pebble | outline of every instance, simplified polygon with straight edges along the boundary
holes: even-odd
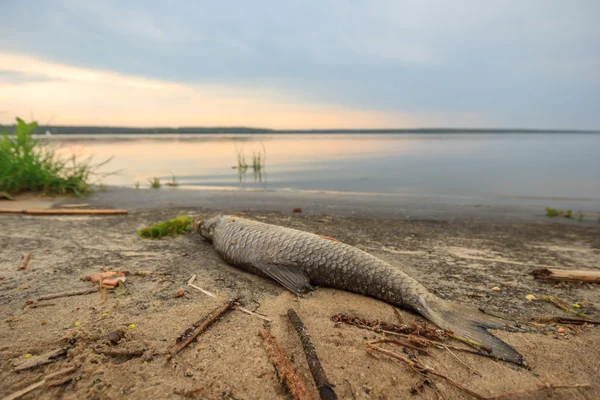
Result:
[[[501,290],[500,287],[496,286],[490,289],[495,292],[499,292]]]

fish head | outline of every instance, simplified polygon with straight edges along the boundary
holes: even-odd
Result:
[[[194,230],[199,234],[205,239],[210,242],[212,242],[214,230],[218,222],[220,222],[224,217],[220,215],[211,217],[205,220],[201,219],[196,219],[193,224]]]

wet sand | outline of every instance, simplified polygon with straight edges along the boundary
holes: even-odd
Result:
[[[264,321],[236,311],[228,314],[170,362],[164,354],[186,328],[229,297],[240,296],[246,307],[271,317],[273,333],[316,396],[299,340],[284,314],[289,307],[295,308],[308,326],[325,369],[341,399],[378,399],[437,398],[430,388],[418,398],[410,393],[424,378],[395,360],[367,355],[365,342],[381,335],[349,326],[335,324],[329,319],[338,312],[391,322],[397,321],[389,304],[347,292],[320,288],[300,300],[273,282],[227,266],[196,233],[153,241],[140,239],[134,232],[141,227],[182,214],[203,218],[214,213],[209,208],[234,211],[248,217],[330,236],[370,252],[409,273],[441,297],[524,319],[541,315],[563,315],[562,311],[543,301],[526,301],[525,295],[554,295],[571,304],[582,304],[589,315],[600,318],[598,285],[538,282],[529,273],[538,266],[596,270],[600,264],[600,229],[596,224],[556,223],[521,210],[497,210],[480,214],[456,204],[444,215],[400,213],[396,203],[382,210],[345,204],[339,198],[334,205],[318,199],[287,198],[275,207],[281,196],[252,206],[252,199],[222,195],[172,196],[176,191],[130,191],[125,197],[110,190],[80,201],[94,205],[127,206],[133,210],[128,216],[102,217],[40,217],[3,214],[0,240],[0,396],[8,395],[64,367],[77,366],[76,381],[37,390],[22,398],[134,398],[185,398],[177,393],[197,389],[196,398],[287,399],[258,335]],[[423,362],[484,395],[534,388],[539,381],[556,384],[590,383],[593,388],[555,391],[553,399],[592,399],[600,397],[600,328],[585,326],[559,334],[555,325],[546,333],[496,333],[526,357],[531,370],[460,352],[459,359],[482,375],[475,375],[445,350],[431,349],[432,357],[419,356]],[[125,291],[110,291],[104,303],[99,293],[50,300],[48,307],[28,308],[26,302],[46,294],[94,287],[80,278],[103,269],[130,271]],[[12,367],[25,361],[25,354],[36,355],[67,345],[69,341],[75,346],[53,363],[16,374]],[[111,357],[96,353],[105,342],[107,333],[122,329],[126,336],[115,349],[145,349],[141,357]],[[434,380],[447,399],[471,398],[440,380]],[[215,300],[185,285],[192,274],[197,274],[196,284],[219,295]],[[33,256],[26,270],[16,270],[24,252]],[[402,310],[402,319],[422,323],[421,317]],[[519,398],[540,399],[548,397],[545,391]],[[291,207],[303,207],[304,214],[291,214]],[[186,291],[184,297],[174,297],[178,289]],[[52,206],[74,199],[59,199]],[[273,207],[275,212],[256,210]],[[401,354],[401,348],[387,347]]]

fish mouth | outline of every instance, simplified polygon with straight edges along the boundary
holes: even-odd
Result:
[[[197,219],[193,221],[193,228],[196,233],[201,234],[201,228],[203,223],[203,219]]]

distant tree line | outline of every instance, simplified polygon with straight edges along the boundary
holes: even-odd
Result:
[[[277,130],[262,128],[238,127],[192,127],[170,128],[165,127],[143,128],[100,126],[76,126],[40,125],[35,133],[42,134],[48,132],[55,134],[170,134],[314,134],[318,133],[333,134],[423,134],[464,133],[564,133],[583,132],[598,133],[599,131],[553,130],[519,129],[478,129],[444,128],[398,129],[322,129],[300,130]],[[10,133],[14,132],[14,125],[3,126]]]

